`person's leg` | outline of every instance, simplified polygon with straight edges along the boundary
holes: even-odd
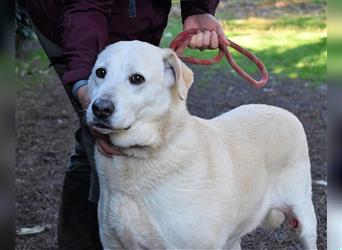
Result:
[[[94,142],[91,134],[85,125],[81,124],[81,128],[76,131],[75,136],[76,143],[74,152],[70,158],[68,166],[66,171],[63,188],[62,197],[59,213],[58,228],[58,239],[59,249],[95,249],[93,250],[102,249],[99,238],[97,216],[98,183],[93,158]],[[60,47],[52,42],[43,35],[39,30],[35,29],[38,38],[43,48],[50,60],[59,78],[62,78],[65,67],[62,57],[62,51]],[[78,111],[78,104],[72,102],[75,109]]]
[[[93,146],[90,138],[85,139],[84,136],[83,127],[75,133],[76,144],[74,152],[70,158],[65,177],[62,196],[62,200],[59,214],[58,239],[59,249],[95,249],[102,249],[99,238],[97,216],[97,203],[89,201],[89,197],[96,200],[97,196],[90,197],[91,175],[91,167],[88,158],[87,151],[90,151]]]

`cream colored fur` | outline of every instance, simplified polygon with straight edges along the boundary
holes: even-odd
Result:
[[[114,103],[116,109],[110,120],[114,130],[97,129],[109,135],[113,143],[122,148],[127,155],[107,158],[95,150],[95,155],[100,184],[100,197],[98,209],[101,241],[105,249],[240,249],[240,238],[262,224],[273,226],[281,224],[283,214],[294,214],[300,223],[300,236],[306,249],[316,249],[316,220],[311,197],[311,184],[310,163],[306,138],[303,127],[297,118],[289,112],[280,108],[264,105],[245,105],[209,120],[190,115],[186,107],[186,96],[192,82],[192,71],[183,64],[171,50],[164,50],[142,42],[135,41],[117,43],[108,47],[99,56],[93,71],[100,67],[107,67],[106,79],[97,79],[94,72],[90,78],[89,86],[92,102],[97,98],[106,98]],[[145,76],[146,82],[138,86],[130,84],[127,79],[133,72],[138,72]],[[94,116],[90,107],[87,114],[88,125],[93,126]],[[131,129],[121,130],[129,125]]]

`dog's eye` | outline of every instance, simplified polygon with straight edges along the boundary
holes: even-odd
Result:
[[[130,83],[136,85],[137,85],[141,84],[145,82],[145,78],[141,75],[136,73],[136,74],[131,75],[129,78]]]
[[[106,69],[104,68],[98,68],[96,71],[96,76],[99,78],[104,78],[106,74]]]

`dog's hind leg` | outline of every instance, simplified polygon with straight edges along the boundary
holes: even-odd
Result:
[[[310,164],[309,159],[299,162],[286,173],[287,177],[283,179],[282,187],[283,191],[283,197],[287,206],[290,209],[285,213],[287,213],[290,225],[294,228],[298,228],[300,231],[300,237],[305,249],[311,249],[309,250],[317,249],[316,242],[317,238],[317,234],[316,230],[317,224],[314,208],[312,201],[311,184]]]
[[[293,212],[297,219],[299,223],[300,231],[300,237],[305,249],[311,250],[316,249],[317,249],[316,243],[317,239],[317,234],[316,229],[317,223],[314,208],[312,203],[311,198],[298,202],[300,203],[293,204]]]

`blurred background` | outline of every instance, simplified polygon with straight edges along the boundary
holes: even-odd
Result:
[[[332,117],[336,122],[331,131],[332,145],[335,153],[328,157],[333,159],[334,180],[341,181],[339,142],[342,134],[336,134],[341,120],[337,118],[341,110],[339,89],[341,74],[341,43],[340,20],[333,15],[341,6],[341,1],[329,1],[329,14],[331,7],[332,17],[329,21],[332,40],[329,39],[329,78],[327,72],[327,1],[319,0],[273,0],[245,1],[221,0],[216,15],[220,20],[228,37],[232,40],[256,54],[265,64],[270,74],[270,82],[262,89],[257,90],[250,86],[235,73],[225,61],[211,66],[189,66],[194,70],[195,80],[189,95],[188,106],[191,113],[201,117],[210,118],[244,104],[251,103],[265,103],[285,108],[297,115],[302,122],[307,133],[312,164],[313,190],[313,198],[318,220],[318,249],[327,249],[327,155],[327,83],[328,77],[334,87],[330,88],[335,97],[329,104],[334,111]],[[56,236],[57,215],[65,166],[73,146],[73,132],[77,127],[77,118],[57,77],[31,29],[30,21],[25,12],[21,0],[16,2],[15,50],[15,85],[17,86],[16,117],[17,136],[16,141],[16,228],[16,249],[57,249]],[[243,249],[301,249],[298,239],[287,226],[283,225],[280,229],[269,231],[259,229],[245,237],[242,244]],[[182,30],[179,1],[173,1],[173,6],[161,46],[166,48],[172,39]],[[238,64],[257,77],[256,68],[237,53],[232,53]],[[207,51],[203,52],[187,50],[188,55],[207,58],[212,57],[218,51]],[[338,232],[332,241],[337,243],[328,248],[333,249],[341,242]],[[332,203],[337,212],[339,205],[337,197]],[[341,220],[339,213],[332,219],[338,224]],[[5,112],[14,111],[7,107]],[[4,65],[10,65],[7,60]]]
[[[15,136],[14,111],[15,96],[14,79],[15,77],[14,70],[14,4],[10,1],[1,1],[0,4],[0,143],[1,141],[0,148],[0,249],[4,249],[4,250],[13,248],[14,240],[14,218],[15,214],[14,197],[14,177],[13,173],[14,159]]]
[[[341,30],[342,18],[341,14],[342,8],[342,1],[336,0],[330,0],[328,7],[328,24],[329,28],[328,33],[329,34],[328,47],[329,53],[327,70],[328,74],[328,97],[328,107],[329,111],[328,120],[328,154],[329,191],[328,208],[328,249],[340,249],[342,246],[342,107],[342,28]]]

